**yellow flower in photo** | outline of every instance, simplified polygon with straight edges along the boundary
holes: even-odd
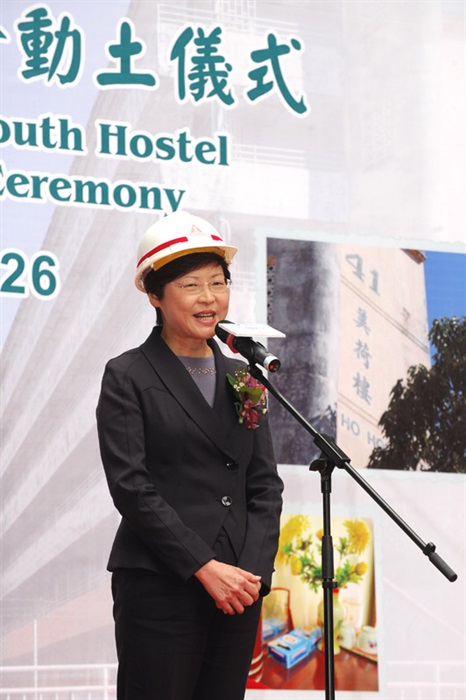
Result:
[[[277,563],[283,563],[288,557],[290,553],[286,545],[310,528],[310,520],[307,516],[301,515],[297,515],[290,518],[281,529],[280,533],[278,550],[276,559]]]
[[[297,576],[316,593],[323,579],[322,566],[322,542],[324,533],[322,528],[318,529],[314,534],[311,529],[311,518],[298,513],[287,520],[281,529],[279,544],[276,560],[276,565],[289,565],[292,575]],[[347,532],[347,536],[340,536],[338,542],[334,544],[334,550],[340,556],[335,565],[334,579],[338,588],[345,587],[348,583],[360,583],[370,568],[365,561],[358,561],[354,555],[360,555],[370,542],[371,536],[370,530],[363,521],[354,519],[342,522]]]
[[[362,576],[363,575],[367,572],[368,568],[368,566],[366,562],[360,562],[355,566],[355,571],[358,576]]]
[[[360,520],[350,520],[343,522],[348,532],[349,540],[349,551],[354,554],[361,554],[367,546],[370,540],[370,531],[364,522]]]
[[[303,570],[303,566],[302,562],[300,558],[296,556],[292,556],[290,559],[290,566],[292,574],[297,576],[301,574]]]

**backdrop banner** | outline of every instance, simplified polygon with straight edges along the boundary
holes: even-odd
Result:
[[[337,590],[334,595],[336,688],[340,698],[458,698],[465,698],[465,570],[466,500],[464,431],[456,438],[464,410],[466,285],[465,224],[465,6],[463,0],[316,0],[305,2],[194,0],[177,3],[155,0],[101,2],[0,0],[1,403],[0,522],[0,700],[112,700],[115,696],[116,660],[107,558],[119,519],[108,492],[98,450],[95,410],[106,360],[142,343],[156,321],[152,308],[134,286],[138,242],[149,225],[170,212],[186,210],[208,219],[239,252],[233,261],[230,321],[269,324],[287,337],[260,339],[282,362],[271,381],[318,431],[333,435],[354,466],[425,542],[435,542],[439,554],[460,576],[451,584],[343,469],[333,472],[332,512]],[[280,472],[285,484],[283,519],[272,592],[265,602],[246,697],[252,700],[297,700],[323,697],[322,592],[320,585],[322,510],[319,475],[308,468],[318,454],[311,436],[269,395],[269,409]],[[438,414],[434,449],[414,458],[417,419],[436,403],[425,397],[402,415],[392,401],[410,381],[418,390],[417,367],[427,383],[433,366],[461,368],[453,382],[447,413]]]

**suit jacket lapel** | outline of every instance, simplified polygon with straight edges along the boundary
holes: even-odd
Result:
[[[229,457],[236,458],[238,451],[238,445],[236,440],[232,440],[229,433],[234,432],[235,423],[237,423],[236,414],[233,407],[233,398],[228,395],[227,366],[223,355],[214,340],[209,343],[214,352],[217,370],[216,388],[214,406],[213,410],[204,400],[200,400],[200,394],[199,390],[180,361],[161,338],[159,328],[154,328],[153,332],[141,347],[142,351],[166,388],[178,402],[183,409],[214,444]]]

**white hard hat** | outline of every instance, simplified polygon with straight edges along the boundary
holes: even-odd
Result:
[[[211,252],[221,256],[229,265],[237,251],[236,247],[226,245],[215,228],[205,220],[188,212],[182,211],[168,215],[149,227],[145,233],[138,248],[138,258],[135,282],[138,289],[145,292],[144,283],[144,276],[150,269],[157,270],[178,257],[197,252]]]

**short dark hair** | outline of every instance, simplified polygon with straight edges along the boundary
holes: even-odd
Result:
[[[231,275],[228,266],[223,258],[215,253],[208,252],[202,253],[191,253],[177,258],[155,271],[151,269],[144,278],[144,289],[149,294],[153,294],[159,299],[163,298],[165,286],[169,283],[202,267],[216,264],[221,266],[225,279],[230,279]],[[160,310],[157,307],[157,325],[162,325],[162,318]]]

